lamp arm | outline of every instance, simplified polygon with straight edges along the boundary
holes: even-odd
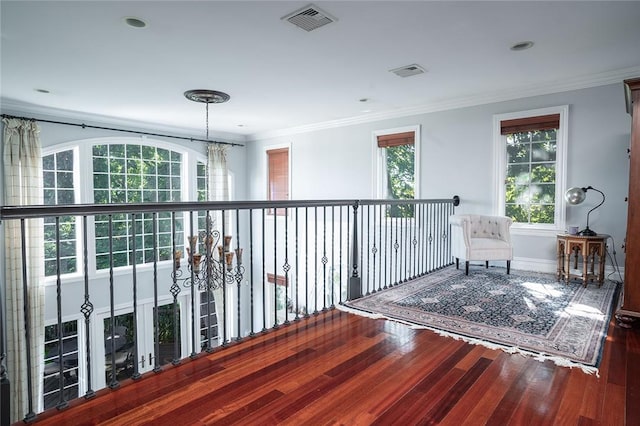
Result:
[[[590,213],[601,206],[605,201],[605,194],[601,191],[591,186],[582,189],[586,192],[588,190],[593,190],[600,193],[602,196],[602,201],[594,207],[588,212],[587,217],[586,228],[589,229],[589,219]]]

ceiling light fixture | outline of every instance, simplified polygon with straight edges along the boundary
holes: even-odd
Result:
[[[213,103],[215,104],[227,102],[231,97],[227,94],[219,91],[204,89],[195,89],[184,92],[184,96],[189,100],[206,104],[206,140],[210,139],[209,138],[209,104]]]
[[[139,29],[147,27],[147,23],[141,19],[133,17],[125,17],[123,19],[126,25],[133,28]]]
[[[510,50],[516,51],[520,51],[525,50],[530,48],[535,44],[531,41],[522,41],[524,42],[519,42],[515,44],[510,47]]]

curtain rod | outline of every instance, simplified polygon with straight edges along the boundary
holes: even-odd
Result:
[[[194,138],[170,135],[155,133],[113,128],[89,125],[83,123],[81,124],[32,118],[16,116],[5,114],[1,114],[1,117],[6,118],[22,119],[25,120],[65,125],[87,128],[130,133],[138,134],[142,135],[163,137],[177,139],[193,141],[227,145],[244,147],[244,145],[238,143],[214,141],[203,139]]]

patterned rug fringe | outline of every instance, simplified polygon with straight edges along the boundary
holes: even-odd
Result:
[[[539,362],[543,362],[549,360],[559,366],[571,368],[578,368],[587,374],[594,374],[600,378],[598,368],[571,361],[565,358],[539,353],[528,351],[512,346],[507,346],[445,331],[435,328],[422,325],[418,325],[405,321],[379,314],[357,309],[341,304],[337,304],[336,308],[345,312],[373,319],[385,319],[406,325],[413,329],[424,329],[429,330],[441,336],[463,341],[470,344],[483,346],[490,349],[503,351],[510,354],[519,354],[523,356],[531,357]]]

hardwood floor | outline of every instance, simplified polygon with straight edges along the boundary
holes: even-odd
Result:
[[[423,424],[462,425],[624,425],[640,425],[640,331],[620,329],[611,323],[600,369],[600,377],[553,364],[472,345],[389,321],[368,319],[334,309],[217,351],[167,368],[162,373],[150,373],[141,380],[124,382],[120,389],[99,391],[99,396],[91,400],[75,399],[65,411],[52,410],[40,416],[37,425],[133,425],[144,424],[167,425],[247,424],[256,425],[284,424],[295,425],[400,425]]]

